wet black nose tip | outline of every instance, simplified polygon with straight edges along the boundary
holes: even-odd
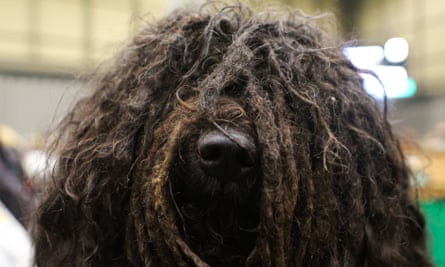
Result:
[[[255,165],[256,151],[256,147],[254,141],[247,135],[235,130],[230,130],[225,133],[215,130],[203,135],[198,142],[198,150],[200,157],[201,165],[205,173],[210,176],[228,180],[241,178],[249,172]]]

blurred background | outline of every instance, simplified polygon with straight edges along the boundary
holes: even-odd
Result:
[[[81,77],[122,48],[128,38],[146,22],[161,17],[176,8],[198,8],[204,1],[197,0],[0,0],[0,145],[4,147],[4,156],[18,160],[20,164],[0,164],[0,178],[5,181],[9,169],[18,167],[23,172],[18,172],[21,196],[26,195],[26,199],[31,198],[38,183],[29,178],[39,176],[44,170],[43,140],[67,110],[82,94],[80,89],[84,83]],[[344,52],[357,67],[374,70],[381,82],[372,77],[364,75],[365,89],[380,102],[385,91],[389,101],[391,121],[396,131],[403,139],[402,145],[413,172],[413,182],[419,189],[419,198],[428,220],[431,250],[438,266],[445,266],[445,206],[443,201],[445,195],[445,4],[442,0],[284,0],[275,2],[300,9],[309,14],[329,12],[335,15],[337,32],[347,43]],[[13,213],[2,198],[4,212],[0,214],[0,232],[4,232],[5,218],[11,214],[21,225],[25,208]],[[10,245],[0,242],[0,252]],[[2,264],[0,258],[0,266],[15,266]],[[16,253],[9,248],[11,255]]]

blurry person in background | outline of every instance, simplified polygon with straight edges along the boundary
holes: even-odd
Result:
[[[13,144],[8,144],[12,138],[10,136],[12,131],[7,129],[4,125],[0,129],[0,200],[19,222],[25,225],[25,222],[34,203],[33,192],[27,181],[26,176],[21,164],[21,156],[18,150],[14,146]]]
[[[29,216],[33,206],[34,200],[32,191],[26,182],[25,174],[21,165],[21,157],[19,151],[15,148],[13,140],[13,132],[10,128],[0,125],[0,237],[0,266],[5,267],[26,267],[31,266],[33,252],[29,236],[24,227],[26,220]]]

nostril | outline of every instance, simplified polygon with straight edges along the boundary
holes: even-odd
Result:
[[[222,155],[222,148],[220,145],[216,144],[206,144],[208,145],[204,145],[200,146],[199,152],[202,159],[206,161],[216,161],[220,159]]]
[[[198,151],[200,158],[202,169],[207,175],[224,179],[235,179],[243,176],[254,166],[256,150],[253,140],[246,135],[238,131],[232,130],[228,131],[228,133],[224,133],[215,130],[204,135],[198,140]]]

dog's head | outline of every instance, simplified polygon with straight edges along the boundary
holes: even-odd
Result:
[[[40,207],[34,232],[37,264],[43,266],[219,266],[429,266],[425,251],[423,218],[410,196],[408,173],[397,139],[393,136],[386,117],[363,89],[358,72],[343,55],[340,47],[315,26],[313,20],[295,13],[253,13],[244,7],[227,7],[218,12],[176,13],[138,33],[112,66],[95,81],[92,95],[80,101],[62,123],[57,149],[59,160],[54,175],[54,183]]]

